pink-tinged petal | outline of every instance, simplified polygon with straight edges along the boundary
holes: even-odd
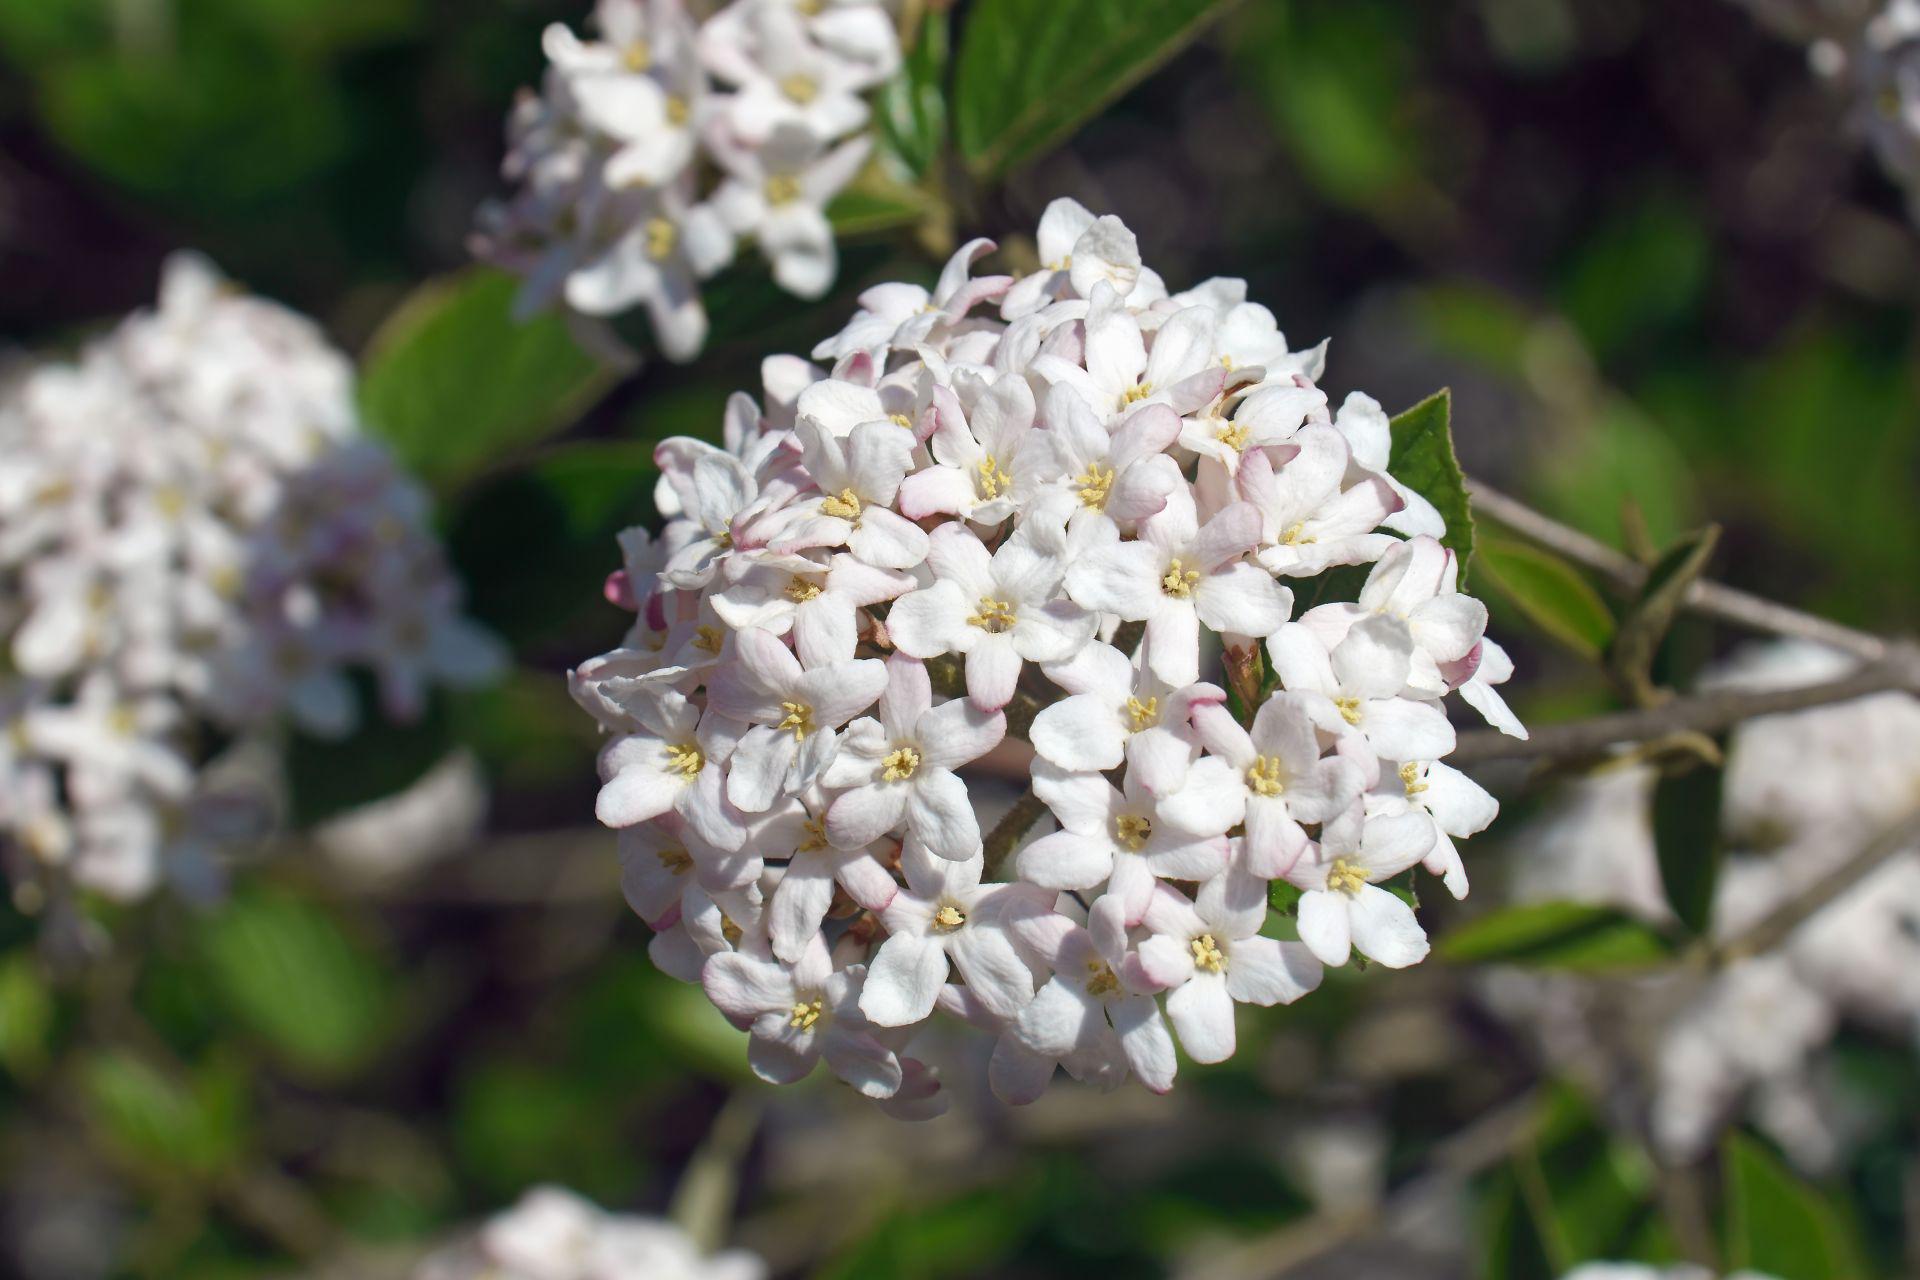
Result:
[[[1227,973],[1228,992],[1235,1001],[1262,1006],[1291,1003],[1316,989],[1321,984],[1323,969],[1321,962],[1303,945],[1255,936],[1236,940],[1233,945]]]
[[[993,562],[981,540],[963,524],[949,523],[938,527],[929,539],[928,566],[938,579],[951,580],[968,605],[973,605],[979,598],[993,593]]]
[[[1243,728],[1223,702],[1208,701],[1191,707],[1189,712],[1190,722],[1206,751],[1238,769],[1244,769],[1252,764],[1257,754],[1254,741],[1247,729]],[[1265,716],[1274,699],[1269,699],[1259,714]]]
[[[832,1026],[823,1038],[824,1057],[833,1073],[864,1097],[877,1100],[891,1098],[899,1092],[904,1078],[903,1068],[895,1052],[867,1033],[849,1031],[843,1026]],[[760,1275],[756,1259],[754,1275]]]
[[[912,786],[906,809],[910,833],[929,854],[952,861],[968,860],[981,851],[982,843],[978,822],[965,783],[949,771],[937,768],[923,771]]]
[[[1009,1035],[1003,1035],[996,1044],[989,1063],[989,1084],[996,1098],[1011,1106],[1029,1105],[1044,1094],[1056,1071],[1056,1062],[1052,1057],[1035,1053]]]
[[[691,787],[684,788],[676,806],[696,834],[720,850],[730,852],[742,848],[746,833],[746,818],[725,795],[725,771],[714,763],[710,754],[709,763]]]
[[[972,509],[976,499],[974,480],[957,466],[929,467],[908,477],[901,482],[896,501],[899,511],[911,520],[919,520],[939,514],[959,515]]]
[[[1278,629],[1267,641],[1268,655],[1283,687],[1290,691],[1306,691],[1333,696],[1340,691],[1329,653],[1312,631],[1298,623],[1289,623]]]
[[[897,933],[885,939],[870,965],[857,1007],[874,1024],[884,1027],[907,1026],[921,1021],[930,1014],[948,975],[948,960],[944,946],[934,938]]]
[[[1118,470],[1126,469],[1136,462],[1162,454],[1178,438],[1181,427],[1181,417],[1164,404],[1148,404],[1130,414],[1113,433],[1107,452],[1111,465]]]
[[[868,564],[881,568],[904,569],[917,565],[925,559],[928,544],[925,532],[899,514],[884,508],[869,506],[864,509],[860,522],[846,538],[848,549]]]
[[[1406,685],[1413,646],[1411,634],[1403,622],[1377,614],[1355,625],[1332,653],[1330,664],[1345,693],[1364,698],[1392,698]]]
[[[967,619],[976,606],[964,597],[961,588],[951,580],[940,580],[930,587],[908,593],[895,602],[887,617],[887,632],[896,647],[908,656],[925,659],[948,653],[963,642],[968,626]]]
[[[1363,706],[1361,728],[1376,753],[1384,759],[1396,761],[1430,760],[1448,754],[1455,747],[1456,735],[1438,704],[1397,698],[1366,702]]]
[[[897,827],[905,816],[909,788],[903,783],[877,782],[848,791],[835,800],[827,812],[826,833],[833,846],[844,849],[857,849],[865,847]]]
[[[1287,621],[1292,609],[1293,593],[1258,566],[1242,562],[1222,567],[1201,580],[1195,592],[1195,608],[1201,620],[1215,631],[1257,638],[1269,636]]]
[[[1429,953],[1429,942],[1411,907],[1395,894],[1369,883],[1350,899],[1349,914],[1354,945],[1371,960],[1390,968],[1403,968],[1417,963]]]
[[[1069,696],[1040,710],[1030,726],[1030,740],[1041,758],[1063,769],[1079,771],[1106,771],[1122,764],[1126,739],[1111,697],[1092,693]]]
[[[1177,1058],[1173,1040],[1155,1000],[1149,996],[1141,995],[1114,1002],[1108,1010],[1130,1068],[1145,1087],[1156,1094],[1164,1094],[1172,1088],[1177,1070]]]
[[[1236,1045],[1233,1004],[1224,975],[1201,971],[1166,997],[1166,1012],[1189,1056],[1203,1065],[1225,1061],[1233,1055]]]
[[[795,693],[812,707],[815,724],[821,728],[842,726],[855,716],[873,706],[886,687],[888,678],[886,664],[879,659],[862,659],[820,667],[804,674],[796,684]]]
[[[1236,502],[1218,512],[1201,527],[1190,549],[1191,558],[1203,571],[1210,570],[1227,561],[1236,559],[1252,549],[1260,540],[1261,522],[1258,509],[1252,503]]]
[[[1221,835],[1244,818],[1247,805],[1247,789],[1240,772],[1224,760],[1210,756],[1194,762],[1187,772],[1184,783],[1173,793],[1162,797],[1157,803],[1157,814],[1161,819],[1182,831],[1195,836]]]
[[[1141,542],[1113,543],[1095,547],[1068,568],[1065,584],[1068,593],[1081,607],[1115,614],[1125,620],[1144,620],[1160,607],[1162,565],[1159,550]]]
[[[1192,953],[1184,938],[1163,934],[1157,934],[1141,942],[1137,950],[1138,961],[1137,972],[1152,989],[1163,990],[1181,986],[1194,976],[1195,968]]]
[[[1302,895],[1297,909],[1297,928],[1301,942],[1325,965],[1332,967],[1344,965],[1351,954],[1352,938],[1347,895],[1342,892],[1311,890]]]
[[[889,871],[871,854],[862,853],[841,858],[836,875],[841,885],[857,904],[869,910],[882,911],[889,906],[898,894],[898,886]]]
[[[1167,879],[1204,882],[1220,874],[1227,867],[1229,846],[1226,838],[1215,836],[1188,840],[1184,838],[1162,845],[1158,840],[1140,855],[1140,861],[1156,876]]]
[[[1110,823],[1123,804],[1121,796],[1107,780],[1096,773],[1070,771],[1043,761],[1035,765],[1032,775],[1034,792],[1048,807],[1056,821],[1064,828],[1084,835],[1106,838],[1110,835]]]
[[[951,935],[948,945],[955,965],[976,997],[991,1012],[1003,1018],[1013,1018],[1033,997],[1033,978],[1031,969],[1003,931],[994,928],[966,927]]]
[[[932,705],[932,693],[930,677],[923,663],[905,655],[897,654],[887,660],[888,683],[880,698],[880,720],[887,741],[897,741],[911,736],[920,718]]]
[[[1067,600],[1054,599],[1037,606],[1022,606],[1016,626],[1009,634],[1016,649],[1026,660],[1044,663],[1060,662],[1068,659],[1092,640],[1098,624],[1099,618]]]
[[[1060,890],[1089,889],[1105,881],[1113,871],[1113,848],[1111,842],[1066,831],[1060,831],[1042,837],[1022,849],[1017,856],[1017,865],[1021,879],[1043,887]]]
[[[1158,455],[1140,461],[1119,470],[1109,491],[1104,509],[1107,515],[1117,522],[1130,523],[1156,515],[1165,509],[1170,496],[1183,481],[1176,462],[1170,456]]]
[[[792,619],[792,633],[796,649],[803,662],[810,666],[821,666],[853,659],[858,644],[858,621],[855,608],[851,602],[833,594],[824,594],[795,610]]]
[[[1057,976],[1044,986],[1020,1012],[1012,1029],[1013,1035],[1024,1045],[1036,1053],[1056,1058],[1065,1057],[1074,1051],[1088,1032],[1088,1018],[1100,1016],[1097,1011],[1089,1008],[1084,992],[1070,988],[1067,979]]]
[[[1284,799],[1255,798],[1249,802],[1244,843],[1247,869],[1253,874],[1266,879],[1280,878],[1290,871],[1308,845],[1306,833],[1289,812],[1289,807]]]
[[[965,677],[970,703],[982,713],[997,712],[1011,701],[1015,693],[1023,661],[1010,634],[982,635],[968,652],[965,663]]]
[[[1184,785],[1193,757],[1193,747],[1172,733],[1149,732],[1135,735],[1131,740],[1127,754],[1129,767],[1128,790],[1131,795],[1136,790],[1152,797],[1172,796]]]
[[[1458,900],[1467,898],[1469,889],[1468,877],[1460,852],[1452,839],[1443,831],[1437,831],[1433,847],[1422,861],[1423,867],[1430,873],[1440,877],[1451,896]]]
[[[1145,661],[1155,676],[1167,684],[1178,687],[1190,684],[1199,678],[1199,622],[1191,602],[1169,598],[1163,601],[1157,611],[1147,618],[1143,645]]]
[[[797,745],[791,735],[762,724],[754,727],[740,742],[729,762],[727,788],[728,799],[744,813],[761,813],[768,809],[776,797],[782,793],[788,773],[797,753]]]
[[[790,1010],[794,997],[794,985],[789,974],[780,964],[741,953],[723,952],[708,958],[702,970],[701,983],[711,1001],[729,1018],[746,1021],[772,1009]]]
[[[954,700],[932,709],[921,716],[916,729],[924,768],[952,769],[978,758],[1000,744],[1006,733],[1005,715],[999,712],[983,713],[966,701]]]
[[[775,956],[790,963],[797,960],[816,936],[832,900],[833,880],[830,867],[821,859],[797,856],[776,888],[768,909],[769,936]]]
[[[671,809],[685,787],[682,781],[655,768],[631,767],[620,771],[602,787],[596,801],[595,816],[603,825],[620,828],[657,817]]]

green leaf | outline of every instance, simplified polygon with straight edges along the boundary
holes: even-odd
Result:
[[[1582,657],[1597,662],[1607,650],[1614,633],[1614,617],[1596,590],[1580,572],[1556,555],[1527,543],[1491,536],[1482,537],[1477,571],[1482,581],[1488,581],[1535,625]]]
[[[506,273],[486,268],[472,268],[422,285],[391,315],[368,346],[360,386],[360,403],[369,428],[388,442],[404,465],[441,486],[449,485],[573,423],[612,386],[617,374],[579,348],[559,315],[548,311],[520,324],[510,314],[519,283]]]
[[[1228,6],[1227,0],[981,0],[972,7],[962,35],[955,92],[954,113],[960,152],[976,176],[990,178],[1045,152],[1180,50]]]
[[[900,72],[876,94],[875,104],[880,140],[915,178],[926,174],[938,160],[946,139],[948,122],[947,102],[943,86],[950,57],[949,14],[941,7],[930,7],[913,46],[906,55]]]
[[[1716,883],[1725,852],[1720,836],[1721,795],[1724,769],[1699,766],[1678,774],[1663,776],[1656,787],[1653,804],[1653,825],[1661,877],[1667,898],[1683,926],[1697,936],[1708,927]]]
[[[326,912],[314,904],[280,891],[263,891],[237,897],[201,927],[202,955],[216,990],[235,1020],[259,1037],[285,1063],[308,1076],[331,1079],[346,1075],[367,1060],[384,1040],[391,1025],[392,981],[382,966]]]
[[[31,951],[21,949],[0,960],[0,1063],[16,1076],[33,1076],[44,1066],[48,1056],[48,1043],[55,1012],[53,998],[41,975],[40,968]]]
[[[1447,526],[1443,543],[1456,553],[1461,573],[1465,573],[1474,551],[1474,526],[1464,477],[1454,451],[1450,425],[1451,410],[1450,389],[1442,389],[1391,419],[1392,443],[1388,469],[1391,475],[1433,504]]]
[[[371,680],[357,675],[354,680],[360,712],[359,728],[343,739],[324,739],[297,732],[289,733],[285,749],[285,767],[289,784],[291,813],[295,826],[307,827],[355,807],[391,796],[419,779],[454,747],[444,693],[430,696],[425,713],[411,724],[388,720],[380,713]]]
[[[1556,901],[1503,908],[1454,930],[1437,942],[1436,955],[1453,963],[1511,964],[1530,968],[1590,972],[1649,967],[1670,957],[1672,949],[1668,942],[1648,926],[1611,907]]]
[[[126,1050],[111,1049],[98,1052],[82,1062],[80,1081],[89,1117],[107,1141],[125,1157],[175,1174],[185,1170],[205,1177],[229,1165],[240,1149],[246,1102],[245,1076],[230,1068],[205,1068],[190,1081],[179,1080]]]
[[[1836,1206],[1755,1140],[1737,1131],[1729,1135],[1723,1152],[1726,1193],[1726,1250],[1728,1271],[1750,1269],[1783,1280],[1853,1280],[1866,1274],[1853,1230]]]
[[[1651,674],[1654,660],[1678,613],[1687,590],[1704,572],[1718,543],[1719,526],[1709,525],[1669,548],[1652,567],[1637,599],[1621,623],[1608,652],[1608,665],[1618,683],[1636,702],[1647,706],[1656,696]]]

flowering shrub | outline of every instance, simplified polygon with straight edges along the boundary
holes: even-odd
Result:
[[[1157,1092],[1174,1083],[1173,1031],[1197,1062],[1219,1062],[1235,1052],[1234,1005],[1297,1001],[1356,951],[1389,968],[1418,963],[1429,945],[1410,905],[1385,884],[1420,863],[1464,896],[1467,876],[1453,841],[1485,828],[1498,806],[1444,760],[1455,739],[1441,700],[1455,690],[1509,733],[1524,734],[1493,687],[1512,669],[1485,632],[1485,607],[1456,590],[1457,561],[1436,508],[1388,474],[1390,423],[1375,401],[1356,392],[1335,410],[1317,384],[1325,349],[1291,352],[1272,315],[1226,278],[1170,295],[1122,223],[1060,200],[1038,228],[1044,268],[1023,278],[970,275],[991,242],[962,247],[931,291],[902,282],[868,289],[853,320],[813,351],[828,369],[786,356],[767,361],[763,404],[738,394],[726,406],[724,448],[680,437],[659,446],[661,534],[630,529],[608,596],[638,614],[624,644],[573,672],[574,695],[607,732],[597,815],[620,832],[628,900],[656,932],[651,954],[750,1031],[753,1069],[776,1083],[805,1077],[820,1059],[867,1097],[921,1106],[926,1069],[904,1054],[911,1033],[940,1007],[997,1037],[991,1079],[1005,1100],[1032,1101],[1059,1066],[1108,1087],[1132,1075]],[[1033,744],[1032,795],[989,837],[961,770],[1000,750],[1011,726]],[[1270,892],[1297,890],[1299,941],[1265,937]],[[1295,589],[1317,601],[1348,566],[1368,566],[1354,600],[1326,599],[1295,618]],[[1221,643],[1237,696],[1202,678]],[[1012,846],[1040,808],[1058,829],[1017,850]]]
[[[752,237],[767,258],[777,285],[803,298],[820,298],[837,274],[837,253],[825,206],[862,170],[871,149],[865,93],[891,78],[901,60],[894,20],[881,3],[859,0],[737,0],[697,26],[680,0],[599,0],[593,19],[599,39],[582,41],[561,23],[547,28],[544,45],[550,63],[541,93],[525,95],[511,116],[504,175],[523,187],[512,199],[481,209],[475,253],[526,277],[519,305],[527,313],[559,301],[587,316],[608,316],[644,305],[660,348],[672,360],[690,360],[705,343],[707,321],[698,286],[732,260],[735,237]]]
[[[760,1258],[737,1248],[706,1257],[686,1232],[664,1220],[608,1213],[573,1193],[556,1187],[535,1187],[513,1207],[485,1223],[472,1239],[427,1257],[415,1273],[416,1280],[762,1280],[768,1271]]]
[[[266,798],[255,788],[236,791],[206,764],[224,743],[290,723],[313,734],[341,736],[359,715],[349,670],[371,669],[388,716],[417,717],[432,683],[472,684],[497,665],[496,644],[459,615],[459,593],[429,528],[425,497],[358,428],[349,363],[305,320],[273,304],[237,294],[202,260],[182,255],[169,262],[157,311],[131,317],[71,363],[28,368],[0,404],[0,633],[8,661],[0,670],[0,842],[19,893],[39,898],[43,882],[65,879],[116,898],[142,897],[163,877],[199,889],[216,870],[210,855],[258,828]]]

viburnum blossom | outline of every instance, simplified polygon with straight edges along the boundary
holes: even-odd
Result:
[[[570,1191],[543,1185],[526,1192],[514,1206],[482,1224],[469,1238],[433,1253],[414,1270],[414,1280],[763,1280],[769,1272],[762,1258],[738,1248],[706,1256],[686,1232],[665,1220],[609,1213]]]
[[[242,787],[223,768],[289,724],[314,735],[342,736],[361,716],[351,673],[373,676],[382,713],[402,721],[421,715],[433,685],[473,685],[499,666],[499,644],[460,615],[460,592],[432,532],[428,498],[359,427],[350,364],[307,319],[238,291],[201,258],[180,254],[167,263],[157,309],[132,316],[69,363],[32,365],[0,395],[0,794],[0,851],[22,904],[72,884],[124,900],[143,896],[164,880],[195,895],[216,887],[219,855],[266,832],[272,767]],[[208,743],[234,744],[213,758]]]
[[[825,207],[860,174],[871,150],[865,94],[891,78],[901,62],[895,19],[881,0],[734,0],[697,25],[684,0],[597,0],[590,41],[555,23],[544,34],[548,66],[540,93],[525,92],[510,116],[503,175],[519,187],[511,198],[482,206],[471,245],[476,255],[524,277],[517,308],[526,315],[559,301],[582,316],[606,317],[644,306],[659,349],[672,360],[690,360],[703,348],[709,326],[699,286],[734,259],[737,237],[756,242],[781,288],[807,299],[825,294],[837,272],[837,254]]]
[[[1352,396],[1336,414],[1316,384],[1324,352],[1296,353],[1236,280],[1170,296],[1121,222],[1058,201],[1042,220],[1043,270],[1020,279],[972,274],[993,245],[976,240],[956,252],[935,286],[876,285],[845,329],[814,348],[824,367],[781,356],[764,364],[763,407],[734,396],[711,445],[677,438],[659,445],[663,530],[628,532],[606,596],[636,615],[622,646],[574,672],[574,695],[608,733],[600,817],[620,828],[628,897],[655,930],[655,958],[676,977],[700,977],[717,1005],[752,1034],[751,1065],[768,1080],[796,1080],[819,1055],[859,1092],[909,1116],[937,1109],[937,1076],[907,1052],[913,1030],[945,1013],[995,1036],[989,1083],[1010,1102],[1038,1097],[1057,1068],[1101,1088],[1135,1077],[1158,1092],[1173,1085],[1176,1036],[1196,1061],[1233,1053],[1235,1005],[1291,1003],[1355,949],[1393,967],[1425,955],[1425,933],[1391,881],[1423,863],[1464,893],[1457,841],[1491,822],[1495,802],[1441,761],[1455,741],[1442,699],[1511,673],[1484,635],[1485,609],[1456,590],[1457,564],[1433,510],[1385,475],[1377,404]],[[978,777],[1031,775],[1031,792],[997,825]],[[1324,600],[1323,568],[1377,562],[1358,601]],[[1264,645],[1273,675],[1228,697],[1215,655],[1257,672]],[[1283,876],[1301,888],[1297,942],[1268,904]],[[1525,734],[1488,687],[1500,727]],[[1290,621],[1296,590],[1317,606]],[[1036,812],[1052,823],[1022,843]]]

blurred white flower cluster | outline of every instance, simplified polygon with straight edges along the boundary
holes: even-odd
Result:
[[[1583,1265],[1566,1275],[1562,1280],[1715,1280],[1714,1272],[1689,1264],[1666,1266],[1637,1263],[1596,1262]],[[1724,1280],[1772,1280],[1772,1278],[1750,1270],[1743,1270],[1726,1276]]]
[[[1833,1093],[1826,1051],[1844,1020],[1875,1029],[1898,1045],[1920,1046],[1920,851],[1894,857],[1793,929],[1779,948],[1721,970],[1703,984],[1667,978],[1650,981],[1630,1006],[1645,1026],[1630,1032],[1611,1003],[1599,1016],[1568,982],[1510,984],[1506,992],[1546,1020],[1550,1040],[1568,1059],[1604,1060],[1598,1041],[1651,1043],[1656,1063],[1652,1112],[1655,1139],[1674,1156],[1696,1156],[1743,1108],[1808,1168],[1827,1165],[1845,1145],[1843,1108]],[[1734,730],[1728,743],[1722,822],[1728,854],[1717,884],[1710,925],[1714,937],[1732,938],[1833,876],[1858,852],[1920,804],[1920,700],[1892,692],[1829,707],[1752,719]],[[1538,823],[1522,832],[1522,896],[1609,902],[1653,921],[1667,917],[1650,814],[1655,775],[1644,766],[1611,769],[1570,789]],[[1745,653],[1704,684],[1728,688],[1785,688],[1819,683],[1845,674],[1850,660],[1803,642],[1788,642]]]
[[[760,1258],[741,1249],[705,1256],[686,1233],[669,1222],[645,1217],[611,1214],[571,1192],[556,1187],[540,1187],[527,1192],[515,1206],[485,1223],[473,1238],[435,1254],[419,1265],[414,1280],[764,1280],[768,1270]]]
[[[1485,607],[1456,590],[1457,566],[1436,509],[1386,474],[1391,424],[1374,400],[1354,393],[1336,410],[1317,386],[1324,348],[1292,353],[1270,314],[1228,278],[1170,295],[1124,224],[1058,200],[1038,228],[1043,268],[1024,278],[970,275],[992,242],[966,244],[930,290],[902,282],[869,289],[851,323],[813,352],[829,369],[786,355],[764,363],[764,402],[736,393],[725,410],[724,448],[680,437],[659,446],[661,536],[631,529],[608,596],[638,613],[623,646],[576,669],[573,693],[607,731],[597,816],[620,832],[629,902],[656,931],[651,954],[751,1032],[751,1065],[772,1082],[803,1078],[820,1059],[860,1092],[917,1114],[935,1085],[906,1040],[939,1008],[997,1036],[990,1079],[1006,1100],[1035,1099],[1057,1068],[1109,1088],[1131,1075],[1164,1092],[1176,1072],[1172,1026],[1195,1061],[1218,1062],[1235,1052],[1235,1005],[1293,1002],[1355,950],[1388,967],[1415,964],[1429,949],[1412,907],[1383,883],[1422,863],[1463,896],[1467,879],[1454,843],[1492,821],[1495,801],[1443,760],[1456,741],[1441,699],[1454,691],[1509,733],[1524,734],[1495,690],[1512,666],[1484,632]],[[963,769],[1001,748],[1010,720],[1029,729],[1033,791],[1058,828],[1021,849],[989,849]],[[1279,687],[1239,720],[1222,688],[1202,679],[1216,637],[1242,670],[1264,650]],[[1329,600],[1292,621],[1294,581],[1370,563],[1357,600]],[[1265,937],[1270,887],[1282,879],[1298,889],[1299,942]]]
[[[1816,74],[1850,99],[1853,125],[1865,135],[1889,177],[1907,191],[1910,215],[1920,221],[1920,0],[1739,0],[1778,35],[1807,47],[1809,62]]]
[[[232,742],[289,720],[314,734],[337,735],[352,729],[357,713],[349,669],[372,671],[387,715],[417,716],[431,683],[482,679],[498,661],[495,643],[459,615],[459,592],[429,528],[426,498],[357,427],[350,363],[303,317],[233,290],[204,260],[182,254],[168,262],[158,310],[132,316],[69,363],[42,363],[0,390],[0,846],[22,891],[59,877],[120,899],[141,897],[165,877],[190,890],[207,888],[214,851],[256,830],[263,813],[258,788],[229,788],[209,761]]]
[[[474,240],[475,254],[525,277],[518,307],[526,314],[558,301],[587,316],[609,316],[643,305],[660,348],[671,360],[690,360],[705,343],[708,325],[699,284],[732,260],[736,238],[752,238],[769,261],[776,284],[803,298],[819,298],[835,279],[838,258],[825,207],[863,168],[871,148],[865,94],[894,75],[901,54],[893,18],[880,0],[736,0],[697,26],[682,0],[597,0],[591,41],[556,23],[544,33],[549,66],[541,93],[524,95],[510,118],[504,175],[521,187],[509,200],[482,207]]]

